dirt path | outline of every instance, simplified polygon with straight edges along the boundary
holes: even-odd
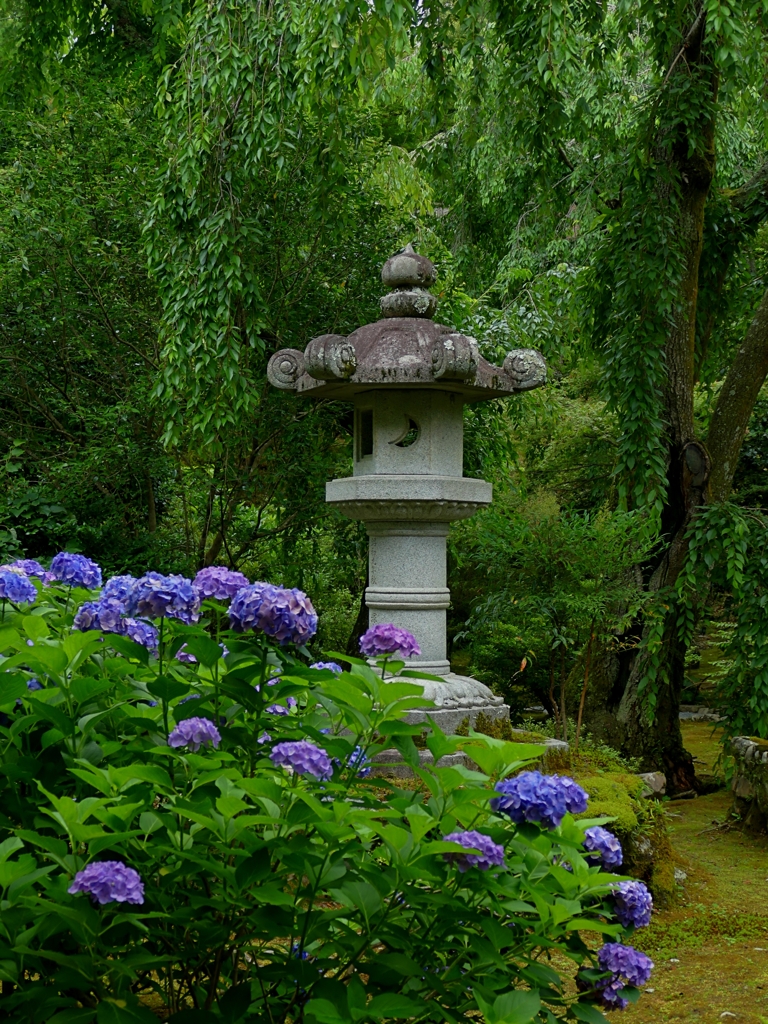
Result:
[[[679,885],[680,901],[675,909],[655,913],[652,927],[637,934],[633,942],[651,955],[656,965],[651,984],[637,1005],[612,1017],[628,1024],[663,1024],[669,1022],[768,1024],[768,839],[750,837],[728,827],[729,793],[722,791],[692,800],[669,801],[665,806],[678,868],[688,875]],[[708,724],[684,724],[685,745],[699,760],[700,771],[712,771],[719,747]]]

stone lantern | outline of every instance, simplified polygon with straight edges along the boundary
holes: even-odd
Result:
[[[543,356],[531,348],[509,352],[500,368],[489,363],[479,354],[477,340],[432,321],[437,301],[428,290],[437,277],[433,263],[409,247],[385,262],[381,280],[392,290],[381,299],[383,318],[345,336],[325,334],[310,341],[304,352],[286,348],[271,356],[267,377],[274,386],[314,398],[354,402],[354,475],[328,482],[325,501],[350,518],[364,521],[369,538],[369,583],[365,595],[371,625],[390,622],[413,633],[422,649],[421,656],[410,658],[408,667],[440,677],[440,681],[424,681],[424,696],[437,706],[427,713],[448,733],[467,717],[473,722],[481,711],[495,719],[509,715],[504,702],[479,681],[452,673],[446,654],[446,612],[451,601],[446,578],[446,540],[450,522],[467,518],[492,501],[492,486],[485,481],[463,476],[463,405],[501,398],[542,385],[547,377]],[[418,711],[410,717],[416,722],[425,718]]]

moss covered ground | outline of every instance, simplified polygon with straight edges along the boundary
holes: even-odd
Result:
[[[742,834],[729,819],[731,800],[726,789],[691,800],[668,801],[664,804],[677,868],[688,876],[678,885],[676,906],[657,912],[650,928],[636,934],[634,943],[650,954],[656,965],[652,981],[639,1003],[621,1014],[610,1015],[627,1024],[662,1024],[669,1022],[768,1024],[768,838]],[[720,747],[709,723],[683,723],[684,738],[701,772],[714,774]]]

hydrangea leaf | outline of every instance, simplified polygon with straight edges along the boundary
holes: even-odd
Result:
[[[376,1019],[395,1018],[407,1018],[422,1015],[427,1007],[423,1001],[417,1001],[411,998],[395,993],[385,993],[374,997],[367,1007],[368,1014]]]
[[[152,696],[165,701],[169,701],[187,694],[191,688],[187,683],[176,680],[168,676],[159,676],[154,680],[147,684],[147,690]]]
[[[222,650],[219,644],[207,637],[194,637],[186,640],[186,650],[197,658],[200,663],[207,667],[212,667],[222,658]]]
[[[11,704],[21,697],[26,697],[28,693],[27,682],[27,677],[21,674],[7,672],[0,675],[0,705]]]
[[[576,1019],[585,1022],[585,1024],[608,1024],[608,1019],[591,1003],[578,1002],[571,1005],[571,1012]]]

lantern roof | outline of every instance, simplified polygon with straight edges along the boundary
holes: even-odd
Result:
[[[381,300],[383,318],[359,328],[347,336],[328,334],[313,338],[303,351],[287,348],[276,352],[269,361],[268,378],[275,387],[319,398],[352,400],[360,392],[383,388],[414,389],[430,388],[462,394],[467,403],[501,397],[541,386],[546,380],[546,363],[536,349],[518,349],[510,351],[499,368],[480,356],[477,340],[432,320],[438,302],[429,290],[437,275],[433,262],[407,246],[384,263],[381,280],[391,289]]]

